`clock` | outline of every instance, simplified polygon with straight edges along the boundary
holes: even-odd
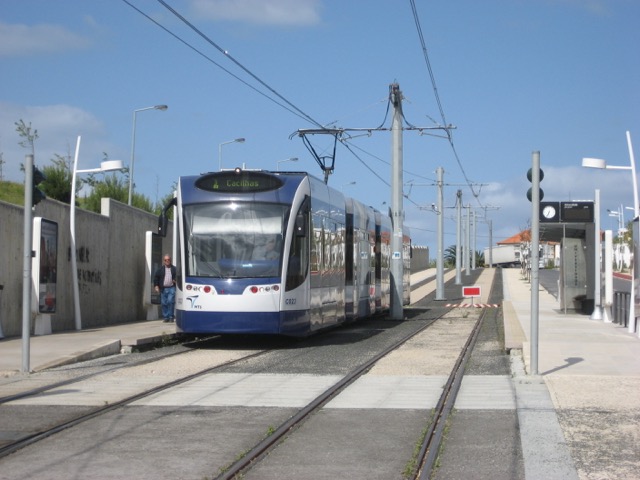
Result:
[[[540,202],[539,218],[540,222],[547,223],[560,221],[560,202]]]
[[[551,219],[555,217],[557,212],[555,207],[550,205],[548,205],[543,208],[542,212],[543,216],[547,219]]]

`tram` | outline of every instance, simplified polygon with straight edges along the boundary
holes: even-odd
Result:
[[[392,224],[389,216],[344,195],[306,172],[272,172],[237,168],[198,176],[184,176],[179,179],[176,196],[164,209],[159,218],[158,233],[165,237],[168,223],[167,212],[172,206],[176,207],[177,250],[176,327],[178,332],[190,334],[273,334],[291,336],[305,336],[339,324],[387,311],[391,301],[391,248]],[[407,231],[403,241],[403,304],[409,304],[410,239]]]

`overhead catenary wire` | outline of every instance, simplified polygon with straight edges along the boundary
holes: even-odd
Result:
[[[321,124],[303,111],[284,97],[237,60],[224,49],[217,44],[188,20],[163,0],[156,0],[162,5],[208,43],[218,50],[236,65],[260,84],[283,101],[297,112],[304,118],[311,123],[321,128],[323,128]]]
[[[223,66],[135,6],[128,0],[123,0],[123,2],[170,35],[209,62],[213,64],[232,77],[262,96],[302,119],[319,128],[313,133],[326,133],[335,135],[335,130],[348,131],[364,131],[370,133],[374,131],[387,131],[391,129],[384,127],[389,111],[389,101],[387,101],[387,108],[381,124],[376,128],[346,129],[333,129],[323,125],[287,99],[232,56],[229,52],[216,43],[164,0],[157,0],[160,4],[209,44],[215,48],[238,67],[267,90],[269,94],[265,93]],[[424,52],[442,119],[446,126],[444,112],[435,85],[435,79],[428,58],[414,3],[411,1]],[[471,183],[466,176],[453,145],[450,131],[450,127],[416,127],[405,118],[403,113],[403,118],[407,126],[404,130],[416,130],[423,134],[428,134],[429,129],[444,129],[467,181],[471,188]],[[388,182],[379,175],[360,158],[347,143],[352,137],[339,138],[341,144],[364,166],[385,184],[389,186]],[[410,201],[415,204],[408,196],[404,195]],[[333,170],[333,163],[329,169]],[[322,168],[323,163],[319,162]],[[420,175],[410,174],[416,176]]]
[[[413,16],[425,61],[440,114],[443,124],[447,125],[443,107],[439,95],[435,79],[429,58],[429,57],[417,10],[415,3],[415,0],[409,0],[411,7]],[[469,189],[480,206],[482,205],[478,197],[479,197],[480,191],[476,192],[473,187],[473,183],[468,178],[453,141],[453,137],[450,130],[446,129],[448,140],[451,147],[452,151]]]
[[[121,0],[126,4],[148,20],[163,30],[171,36],[206,60],[246,86],[265,98],[286,110],[304,120],[317,125],[317,122],[293,106],[290,107],[282,103],[271,97],[246,81],[217,62],[197,48],[144,12],[134,5],[128,0]],[[283,99],[287,104],[291,103]]]

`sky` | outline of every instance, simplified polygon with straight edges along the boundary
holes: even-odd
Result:
[[[78,169],[96,168],[105,157],[130,165],[135,128],[134,189],[154,202],[168,194],[178,177],[240,166],[253,169],[306,171],[322,179],[323,171],[296,132],[321,126],[345,129],[328,183],[348,195],[385,212],[390,207],[392,151],[390,85],[397,84],[402,93],[403,127],[424,127],[428,130],[405,129],[402,134],[404,213],[414,244],[429,246],[434,257],[437,245],[436,168],[444,168],[444,246],[455,245],[456,191],[462,190],[462,202],[476,212],[476,250],[512,236],[530,225],[531,205],[526,196],[533,152],[540,152],[544,201],[592,200],[599,189],[602,229],[618,229],[618,219],[607,212],[622,210],[626,221],[632,219],[633,189],[627,130],[636,151],[640,151],[640,3],[636,0],[414,0],[92,0],[6,0],[0,3],[0,148],[3,180],[25,181],[19,166],[27,153],[14,125],[21,120],[36,129],[35,164],[45,167],[56,154],[73,158],[80,135]],[[602,158],[625,169],[603,171],[580,167],[582,157]],[[333,154],[332,136],[314,135],[309,138],[321,157]],[[446,138],[444,125],[450,125],[451,141]],[[168,110],[143,109],[167,104]]]

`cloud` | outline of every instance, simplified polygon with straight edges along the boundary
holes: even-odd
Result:
[[[196,17],[205,20],[227,20],[267,25],[281,25],[296,26],[313,25],[320,22],[320,0],[193,0],[191,7]]]
[[[30,26],[22,24],[12,24],[0,23],[0,57],[19,56],[23,56],[44,53],[57,53],[69,50],[76,50],[86,48],[90,45],[90,41],[86,38],[69,31],[60,26],[44,24],[40,25]]]
[[[37,165],[46,165],[56,154],[65,156],[74,154],[77,136],[82,135],[81,152],[81,162],[98,162],[102,159],[102,152],[113,152],[117,149],[107,141],[103,123],[92,114],[76,107],[68,105],[22,106],[0,101],[0,151],[5,162],[3,166],[2,175],[4,180],[21,181],[20,165],[29,151],[19,145],[21,139],[16,130],[16,122],[22,120],[38,132],[38,137],[35,141],[35,161]],[[81,163],[79,168],[85,168]]]

